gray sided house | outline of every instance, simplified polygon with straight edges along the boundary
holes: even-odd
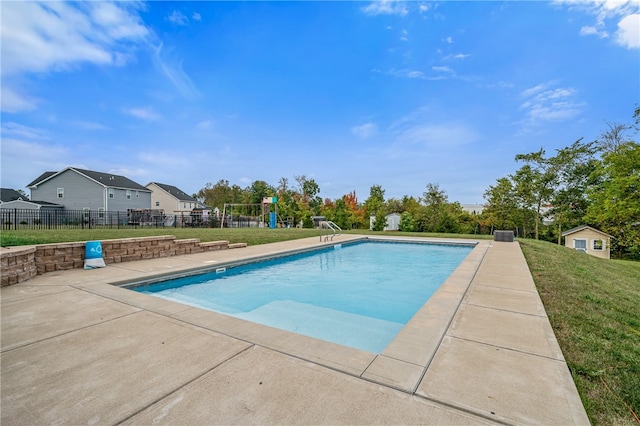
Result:
[[[0,205],[1,221],[3,225],[25,224],[40,223],[47,219],[52,212],[63,210],[63,205],[41,201],[31,201],[21,194],[13,189],[1,188],[0,197]]]
[[[63,205],[65,210],[102,211],[123,212],[133,209],[151,209],[151,191],[143,186],[123,176],[113,174],[80,169],[72,167],[68,167],[58,172],[46,172],[26,186],[31,190],[31,198],[51,203]]]

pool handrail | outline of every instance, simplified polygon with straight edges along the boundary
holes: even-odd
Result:
[[[333,232],[330,236],[328,232],[324,237],[324,241],[334,240],[332,239],[337,235],[342,235],[342,229],[338,225],[331,221],[319,221],[320,237],[321,243],[323,239],[323,231],[325,228]]]

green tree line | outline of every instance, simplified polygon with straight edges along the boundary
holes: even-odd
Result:
[[[195,196],[210,206],[223,210],[224,204],[259,204],[263,197],[277,197],[278,215],[283,222],[294,226],[313,227],[312,216],[321,216],[333,221],[344,229],[365,229],[382,230],[386,225],[386,214],[400,213],[399,231],[476,234],[488,234],[497,229],[515,230],[517,236],[553,241],[562,244],[562,232],[579,225],[590,225],[613,236],[612,249],[617,256],[640,259],[640,145],[634,140],[640,127],[640,108],[635,108],[632,124],[608,123],[608,127],[596,141],[588,142],[580,139],[550,155],[543,148],[534,152],[515,155],[515,163],[522,165],[514,173],[499,179],[484,192],[485,208],[481,213],[465,211],[459,203],[450,201],[446,192],[436,183],[427,183],[422,196],[385,199],[385,190],[379,185],[371,186],[368,197],[361,202],[354,191],[335,200],[320,198],[320,186],[314,180],[303,175],[294,177],[294,185],[284,176],[275,186],[259,179],[244,189],[225,180],[207,184]]]

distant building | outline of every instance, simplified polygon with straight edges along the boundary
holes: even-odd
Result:
[[[562,233],[562,236],[565,237],[565,246],[598,257],[606,259],[610,259],[610,241],[613,237],[606,233],[586,225],[584,225],[569,230]]]
[[[123,176],[71,167],[68,167],[58,172],[46,172],[27,185],[31,192],[31,199],[45,201],[51,203],[63,205],[66,210],[101,211],[127,211],[131,209],[151,209],[151,191],[139,184]]]
[[[463,210],[464,211],[473,214],[481,215],[484,210],[486,205],[482,204],[460,204]]]
[[[27,224],[38,223],[42,223],[49,213],[62,210],[63,206],[59,204],[51,203],[44,201],[32,201],[18,192],[12,189],[2,188],[0,191],[0,210],[2,210],[2,223],[6,225],[23,223]]]
[[[399,231],[399,226],[401,215],[398,213],[390,213],[385,216],[386,220],[386,224],[382,231]],[[376,215],[370,215],[370,230],[372,230],[376,219]]]
[[[5,188],[0,188],[0,204],[15,201],[21,201],[28,200],[28,197],[24,196],[19,192],[13,189]]]
[[[151,199],[152,208],[163,210],[167,214],[176,214],[189,212],[198,207],[202,207],[198,201],[194,198],[178,188],[174,186],[166,184],[154,182],[151,182],[145,186],[152,192]]]

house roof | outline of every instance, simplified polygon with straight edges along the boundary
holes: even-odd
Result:
[[[28,201],[28,198],[21,194],[17,191],[13,189],[5,188],[0,188],[0,202],[8,202],[18,200],[23,200]]]
[[[568,230],[562,233],[562,236],[564,236],[572,234],[583,230],[588,229],[606,236],[612,238],[614,237],[604,232],[594,228],[587,225],[582,225]]]
[[[180,201],[197,202],[197,200],[191,196],[190,196],[183,191],[178,188],[174,186],[160,183],[156,182],[150,182],[149,185],[154,184]]]
[[[68,167],[58,172],[45,172],[26,187],[37,186],[45,181],[65,172],[71,170],[84,176],[106,187],[122,188],[127,189],[132,189],[140,191],[150,192],[149,189],[123,176],[110,173],[99,172],[88,170],[71,167]]]

